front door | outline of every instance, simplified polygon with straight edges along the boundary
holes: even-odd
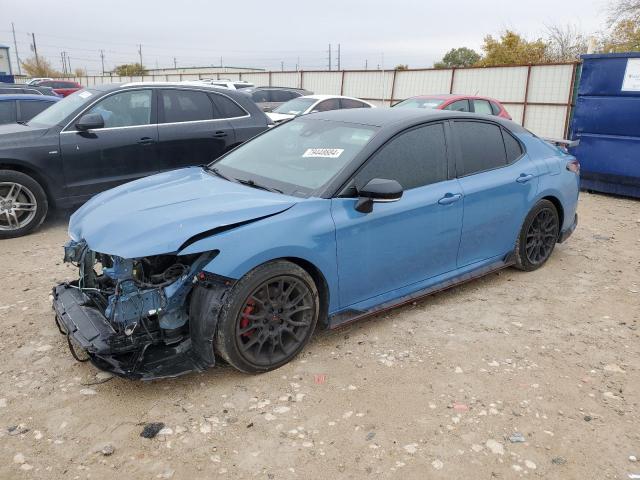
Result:
[[[97,193],[126,182],[155,173],[159,170],[157,152],[158,131],[155,116],[153,93],[152,89],[136,89],[112,94],[105,97],[84,113],[100,113],[104,120],[104,128],[84,132],[76,131],[74,124],[69,125],[60,135],[60,150],[62,155],[67,195],[81,201]]]
[[[462,221],[462,205],[459,185],[456,179],[448,180],[448,160],[444,124],[436,123],[416,127],[397,135],[374,154],[356,175],[353,184],[356,190],[374,178],[396,179],[403,187],[405,192],[400,200],[392,203],[375,203],[372,213],[361,213],[355,210],[356,198],[333,198],[332,213],[336,227],[336,234],[341,307],[345,307],[455,269]]]
[[[496,124],[487,122],[468,120],[457,120],[453,122],[455,137],[459,146],[456,167],[464,199],[464,220],[458,258],[459,267],[494,258],[499,259],[514,251],[517,236],[537,191],[538,179],[538,171],[514,136]]]

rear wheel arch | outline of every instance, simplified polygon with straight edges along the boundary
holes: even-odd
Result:
[[[551,202],[553,204],[556,209],[559,219],[559,223],[561,231],[564,220],[564,210],[560,201],[557,197],[550,195],[543,197],[539,200],[547,200]]]

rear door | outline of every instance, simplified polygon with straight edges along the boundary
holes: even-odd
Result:
[[[457,148],[456,170],[464,198],[464,218],[458,260],[458,268],[489,259],[500,259],[514,250],[517,235],[536,195],[538,182],[538,171],[524,151],[522,145],[505,129],[494,123],[472,120],[452,120]]]
[[[60,133],[60,149],[62,156],[68,197],[76,197],[80,200],[122,183],[155,173],[159,171],[157,148],[158,134],[154,93],[153,89],[132,89],[107,95],[77,117]],[[82,132],[76,130],[75,123],[79,117],[87,113],[99,113],[104,119],[105,128]]]
[[[49,101],[29,100],[18,100],[18,121],[28,122],[30,120],[35,116],[43,111],[53,104],[54,102]]]
[[[395,179],[404,187],[403,197],[396,202],[374,204],[372,212],[364,214],[355,210],[357,193],[346,195],[353,198],[332,198],[332,214],[335,223],[340,285],[340,305],[344,307],[390,292],[455,269],[462,222],[462,207],[460,188],[456,179],[448,179],[448,154],[444,123],[436,123],[414,127],[395,136],[373,155],[356,175],[353,184],[356,190],[374,178]]]
[[[5,124],[14,123],[17,121],[16,100],[11,100],[9,101],[0,101],[0,124]]]
[[[263,131],[267,128],[267,117],[262,114],[251,114],[229,96],[219,93],[210,93],[209,95],[213,102],[216,118],[225,119],[233,129],[234,134],[233,141],[229,138],[229,143],[228,148],[231,148],[250,139]]]
[[[159,153],[161,168],[165,170],[209,163],[223,153],[234,143],[235,136],[231,123],[214,110],[214,104],[207,92],[200,90],[178,89],[161,89],[159,100]]]

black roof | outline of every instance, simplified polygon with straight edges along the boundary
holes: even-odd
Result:
[[[382,127],[394,125],[404,127],[430,120],[447,119],[483,119],[499,123],[514,132],[524,132],[523,127],[516,123],[500,117],[489,115],[484,115],[466,112],[447,111],[434,109],[389,108],[385,107],[382,108],[364,108],[336,110],[316,113],[305,115],[304,118],[313,119],[337,121]]]

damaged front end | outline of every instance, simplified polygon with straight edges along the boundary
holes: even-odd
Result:
[[[67,337],[72,354],[79,361],[90,361],[99,368],[130,378],[147,379],[172,377],[193,371],[200,371],[214,364],[212,341],[217,318],[216,305],[221,305],[223,295],[234,281],[203,272],[202,268],[217,255],[217,251],[182,256],[174,255],[159,255],[136,259],[127,259],[92,251],[84,241],[70,241],[65,247],[65,261],[79,267],[79,280],[56,285],[53,290],[53,305],[59,330]],[[207,312],[200,307],[204,300],[208,306]]]

